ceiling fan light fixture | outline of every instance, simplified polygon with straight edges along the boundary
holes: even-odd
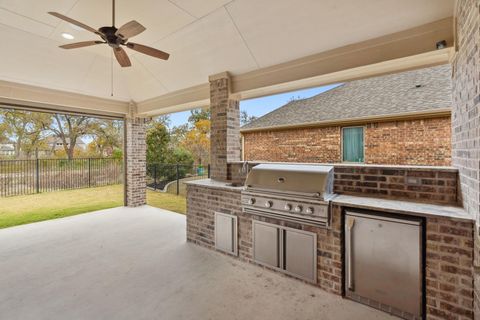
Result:
[[[73,40],[75,38],[72,34],[64,32],[64,33],[61,34],[63,38],[67,39],[68,40]]]

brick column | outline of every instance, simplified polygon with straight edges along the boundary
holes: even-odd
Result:
[[[209,77],[210,85],[210,99],[211,121],[211,178],[216,180],[227,181],[227,163],[231,161],[237,161],[241,160],[240,131],[239,133],[240,123],[239,101],[231,96],[231,81],[227,72],[215,75]]]
[[[457,36],[456,40],[457,50],[453,63],[453,90],[452,95],[453,99],[452,122],[452,159],[453,165],[459,168],[461,187],[461,191],[464,208],[475,217],[476,221],[474,248],[474,305],[475,319],[480,319],[480,243],[479,239],[480,205],[480,47],[480,0],[458,0],[456,8],[456,30]]]
[[[145,119],[137,117],[137,109],[135,104],[131,102],[129,113],[125,122],[125,178],[125,205],[129,207],[135,207],[147,204],[146,203],[146,130]]]

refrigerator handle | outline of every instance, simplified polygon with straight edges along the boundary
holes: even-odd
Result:
[[[347,232],[346,233],[346,245],[347,271],[346,269],[347,277],[347,286],[349,290],[354,291],[353,280],[352,255],[353,254],[352,247],[352,237],[353,229],[355,221],[354,217],[350,216],[347,216],[346,225]]]

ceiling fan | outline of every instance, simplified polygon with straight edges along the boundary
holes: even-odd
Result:
[[[51,15],[98,35],[102,40],[85,41],[63,45],[59,48],[67,49],[71,49],[102,44],[107,44],[111,47],[118,62],[123,67],[127,67],[131,66],[131,61],[122,46],[124,46],[136,51],[159,59],[168,60],[169,54],[158,49],[135,43],[129,41],[129,38],[136,36],[147,29],[135,20],[128,22],[119,28],[115,28],[115,0],[112,0],[112,26],[106,26],[102,27],[97,30],[87,25],[68,17],[56,12],[47,12]]]

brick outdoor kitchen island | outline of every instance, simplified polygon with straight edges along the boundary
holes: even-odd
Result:
[[[389,167],[362,165],[351,166],[339,165],[335,167],[335,190],[338,196],[332,200],[331,218],[329,227],[316,227],[264,217],[242,212],[241,193],[243,186],[233,186],[225,181],[203,180],[189,182],[187,188],[187,240],[211,249],[215,249],[215,212],[237,216],[238,236],[237,242],[239,259],[253,263],[252,221],[262,221],[281,226],[312,232],[317,235],[317,279],[315,285],[326,291],[345,296],[344,279],[345,268],[344,235],[345,210],[353,208],[424,218],[425,234],[423,246],[425,251],[424,272],[424,313],[428,319],[440,318],[471,319],[473,314],[473,220],[463,209],[457,206],[457,173],[455,169],[443,167],[402,167],[396,170]],[[358,300],[361,302],[405,318],[410,316],[386,305],[379,305],[374,301]],[[420,181],[421,185],[411,186],[406,182],[416,180]],[[239,164],[230,166],[229,170],[237,171],[241,170]],[[344,188],[350,184],[359,187]]]

